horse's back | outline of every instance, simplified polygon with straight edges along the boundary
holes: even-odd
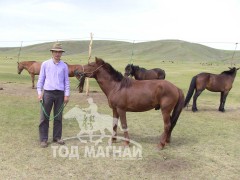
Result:
[[[155,69],[146,70],[141,72],[141,75],[139,72],[139,77],[142,77],[139,79],[144,80],[148,80],[161,79],[165,79],[165,71],[160,69],[161,68],[153,68]]]
[[[35,75],[39,75],[41,67],[42,62],[34,62],[29,68],[29,73],[31,73]]]
[[[178,87],[177,87],[173,84],[170,82],[166,80],[159,80],[153,79],[155,80],[151,80],[133,81],[133,83],[132,90],[134,94],[138,92],[136,91],[139,91],[140,97],[144,97],[144,94],[147,94],[151,96],[155,96],[160,98],[165,97],[171,97],[175,99],[177,99],[179,94],[178,91]],[[137,89],[139,90],[136,90]]]

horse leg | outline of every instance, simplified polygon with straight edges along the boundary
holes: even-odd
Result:
[[[114,143],[116,143],[117,137],[116,139],[117,135],[117,131],[118,123],[119,115],[116,109],[113,109],[113,126],[112,141]]]
[[[224,112],[225,112],[224,106],[225,106],[226,99],[229,92],[221,92],[221,97],[220,102],[219,111]]]
[[[125,146],[129,146],[129,139],[128,130],[126,118],[126,111],[125,111],[118,109],[118,113],[120,117],[121,125],[124,132],[124,138],[125,140],[123,145]]]
[[[35,86],[34,83],[35,75],[33,74],[31,74],[32,84],[32,88],[33,90]]]
[[[193,98],[193,102],[192,111],[194,112],[198,111],[197,106],[197,100],[198,96],[202,93],[203,90],[195,90],[195,93]]]
[[[224,92],[221,92],[220,97],[220,102],[219,109],[217,110],[221,111],[223,104],[223,100]]]
[[[168,110],[163,110],[162,108],[162,113],[164,124],[164,131],[161,136],[160,139],[160,144],[159,142],[158,147],[160,150],[163,149],[167,141],[167,138],[170,142],[169,138],[170,140],[170,130],[171,126],[170,117],[170,112],[166,111]]]

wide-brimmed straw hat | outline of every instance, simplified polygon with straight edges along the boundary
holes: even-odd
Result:
[[[56,51],[61,52],[65,52],[62,48],[62,44],[58,42],[54,44],[52,48],[52,49],[49,50],[51,51]]]

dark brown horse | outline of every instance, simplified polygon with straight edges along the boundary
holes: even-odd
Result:
[[[184,107],[186,107],[191,99],[195,89],[195,95],[194,93],[192,109],[193,112],[198,111],[197,106],[197,99],[200,94],[206,89],[213,92],[221,92],[220,102],[219,111],[225,112],[223,111],[225,111],[224,107],[226,100],[228,94],[232,87],[238,68],[232,67],[234,68],[228,68],[230,69],[229,71],[225,71],[218,75],[209,73],[201,73],[193,77],[185,100]]]
[[[181,90],[171,83],[167,81],[163,80],[148,80],[140,81],[127,78],[113,68],[110,64],[103,61],[102,59],[96,58],[94,62],[84,65],[84,74],[88,77],[95,78],[100,87],[107,97],[110,108],[112,108],[113,112],[113,118],[116,119],[120,118],[121,124],[124,131],[124,139],[125,137],[124,145],[128,146],[129,142],[128,128],[127,123],[126,116],[126,112],[141,112],[150,110],[155,108],[156,110],[161,109],[162,114],[164,123],[164,131],[160,138],[159,149],[162,149],[166,143],[170,142],[171,133],[178,119],[183,107],[184,103],[184,96]],[[117,128],[117,124],[115,121],[113,128],[113,135],[112,142],[116,142]]]
[[[125,76],[130,76],[130,75],[135,77],[136,80],[143,80],[160,79],[165,79],[166,76],[165,71],[159,68],[156,68],[148,70],[144,68],[138,67],[140,66],[135,66],[132,64],[128,64],[125,68]]]
[[[34,82],[35,78],[35,75],[39,75],[42,62],[30,61],[21,61],[23,62],[18,62],[18,74],[22,74],[21,73],[23,70],[24,69],[28,71],[31,76],[32,82],[32,88],[36,87],[35,86]],[[86,79],[80,77],[79,75],[75,75],[74,72],[77,68],[81,73],[82,69],[82,66],[80,65],[69,65],[67,62],[69,73],[69,77],[75,77],[80,81],[79,88],[79,92],[83,92],[84,80]]]

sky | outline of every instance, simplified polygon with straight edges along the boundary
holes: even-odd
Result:
[[[93,33],[93,40],[118,40],[132,42],[152,41],[159,40],[174,39],[203,44],[217,49],[240,50],[240,16],[240,0],[6,0],[0,0],[0,47],[15,47],[24,46],[46,42],[70,40],[90,40],[90,33]]]

